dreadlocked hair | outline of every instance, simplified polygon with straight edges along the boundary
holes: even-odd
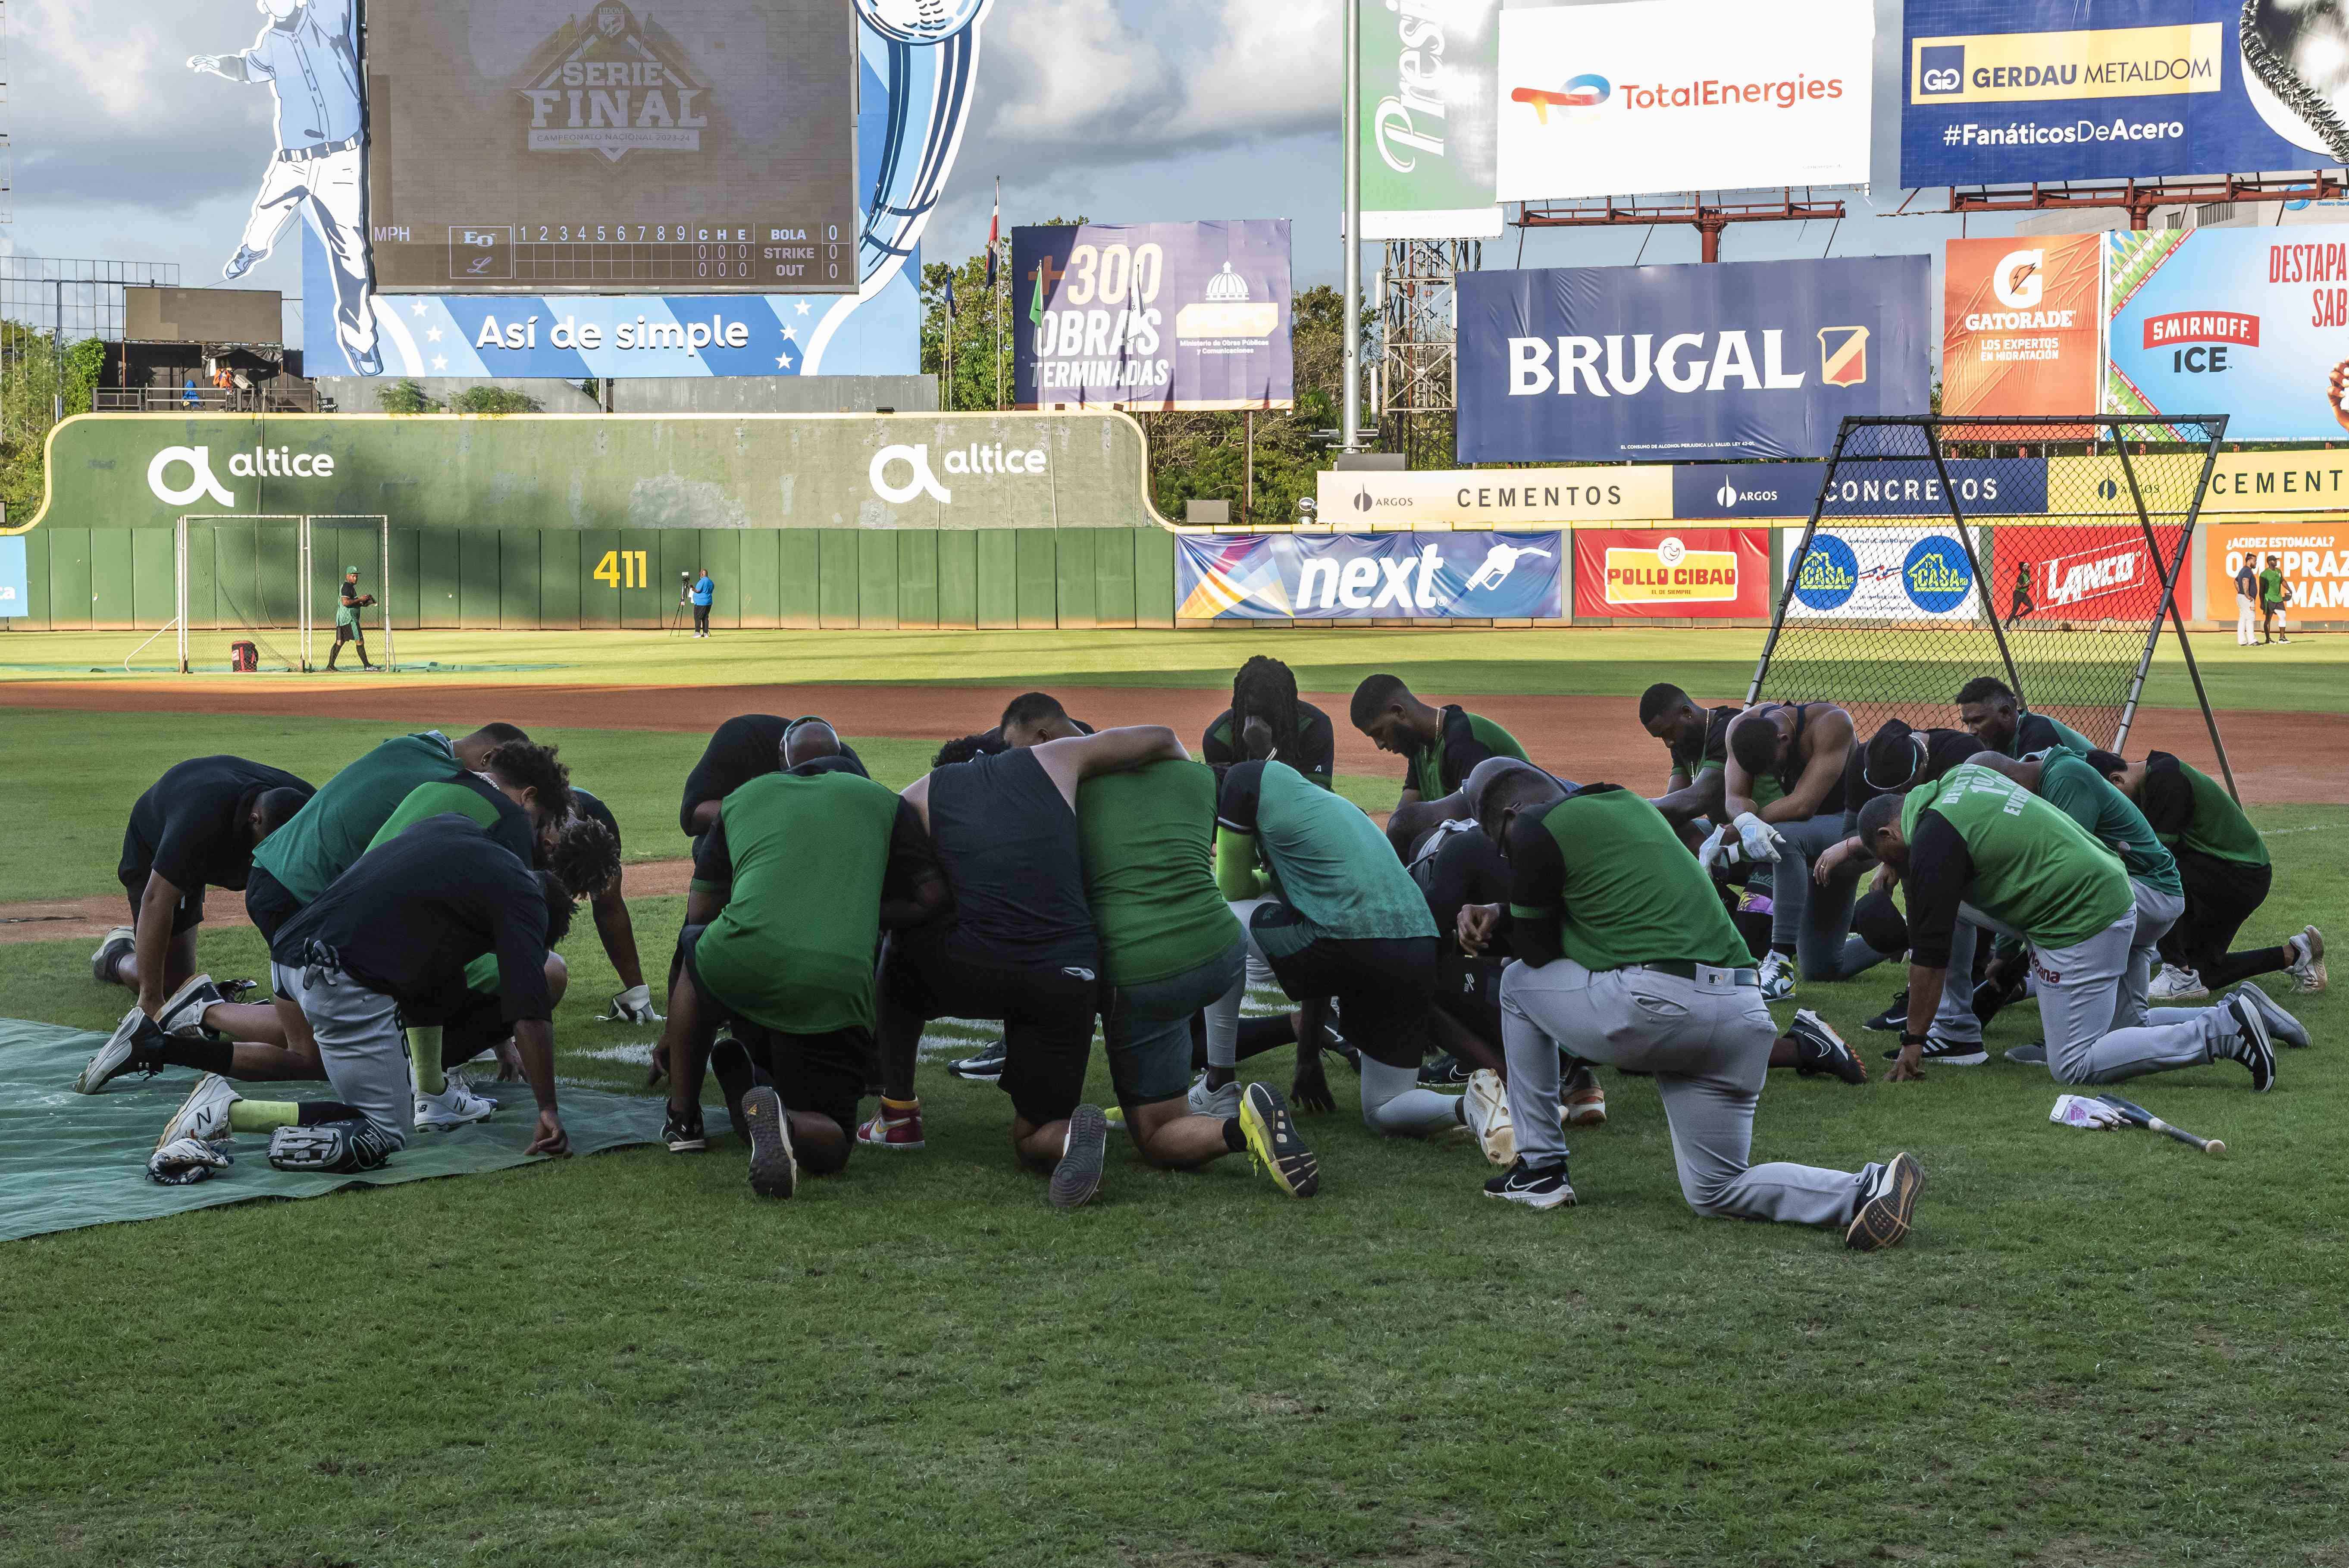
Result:
[[[1292,670],[1283,662],[1262,655],[1250,657],[1235,675],[1232,690],[1231,718],[1234,749],[1246,752],[1241,732],[1249,717],[1265,719],[1274,735],[1273,757],[1293,763],[1301,760],[1304,740],[1297,685]]]

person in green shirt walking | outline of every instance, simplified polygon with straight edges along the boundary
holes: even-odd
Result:
[[[2163,969],[2153,984],[2153,1000],[2191,1000],[2261,975],[2289,970],[2294,993],[2313,994],[2327,988],[2323,935],[2313,923],[2280,945],[2230,953],[2229,947],[2248,918],[2262,905],[2272,885],[2271,859],[2258,830],[2221,783],[2169,753],[2156,751],[2135,764],[2110,751],[2091,753],[2090,762],[2140,810],[2157,836],[2173,853],[2183,881],[2186,911],[2162,944]]]
[[[1482,830],[1504,849],[1512,871],[1508,903],[1464,906],[1456,932],[1463,945],[1478,950],[1506,934],[1517,958],[1503,975],[1500,992],[1517,1163],[1485,1186],[1488,1195],[1542,1210],[1575,1203],[1558,1110],[1559,1052],[1652,1075],[1664,1105],[1684,1199],[1697,1214],[1843,1227],[1847,1246],[1865,1252],[1896,1244],[1907,1235],[1924,1173],[1906,1152],[1853,1173],[1783,1162],[1749,1164],[1754,1115],[1777,1037],[1751,954],[1703,872],[1652,804],[1616,785],[1589,785],[1568,794],[1546,775],[1516,770],[1490,779],[1475,802]]]
[[[2265,566],[2257,578],[2262,614],[2260,643],[2263,646],[2271,641],[2287,644],[2291,641],[2285,632],[2286,608],[2292,598],[2291,590],[2281,569],[2278,556],[2271,553],[2265,557]]]
[[[353,566],[348,568],[340,587],[339,602],[336,614],[336,637],[326,668],[335,671],[341,649],[346,643],[355,644],[364,669],[372,670],[378,668],[368,658],[364,641],[364,631],[359,611],[377,603],[376,597],[362,592],[358,581],[359,568]]]
[[[1901,796],[1880,796],[1861,810],[1859,833],[1876,858],[1899,874],[1907,892],[1911,948],[1908,1022],[1892,1078],[1919,1078],[1923,1047],[1951,963],[1950,940],[1961,902],[1978,913],[1980,923],[2028,942],[2051,1074],[2064,1084],[2106,1083],[2226,1059],[2244,1064],[2258,1092],[2271,1086],[2276,1064],[2268,1003],[2239,987],[2221,1007],[2150,1010],[2140,1026],[2116,1026],[2134,936],[2137,903],[2122,862],[2062,810],[1990,767],[1968,763]]]
[[[1385,830],[1400,859],[1411,843],[1434,823],[1464,815],[1458,793],[1475,764],[1493,755],[1530,761],[1520,744],[1500,725],[1454,704],[1436,708],[1417,698],[1399,677],[1384,673],[1369,676],[1359,685],[1350,700],[1350,717],[1353,726],[1381,749],[1405,758],[1401,794]]]

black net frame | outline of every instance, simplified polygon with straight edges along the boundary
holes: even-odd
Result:
[[[1894,717],[1920,728],[1955,724],[1955,691],[1977,675],[2002,678],[2027,708],[2054,717],[2111,750],[2125,748],[2165,619],[2172,625],[2230,791],[2235,784],[2175,599],[2228,419],[2218,417],[1847,417],[1841,422],[1806,528],[1794,550],[1746,701],[1831,701],[1847,709],[1862,737]]]

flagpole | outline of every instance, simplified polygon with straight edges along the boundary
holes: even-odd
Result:
[[[1008,271],[1008,266],[999,266],[995,260],[999,243],[996,228],[990,227],[990,270],[999,273],[999,287],[990,293],[995,322],[995,363],[996,383],[995,406],[998,412],[1001,411],[1003,405],[1002,373],[1002,325],[1004,293],[1008,291],[1008,278],[1000,275]],[[996,178],[995,208],[999,224],[1000,178]]]
[[[1343,0],[1343,45],[1342,168],[1344,222],[1342,360],[1342,449],[1349,454],[1360,450],[1361,392],[1361,165],[1359,0]]]

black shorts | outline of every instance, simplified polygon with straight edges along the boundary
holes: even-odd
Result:
[[[874,1048],[871,1031],[858,1026],[814,1034],[797,1034],[771,1028],[740,1012],[706,981],[695,961],[698,940],[707,926],[693,925],[680,931],[679,950],[683,964],[703,1002],[709,1022],[724,1026],[743,1045],[754,1066],[763,1071],[787,1109],[831,1118],[853,1140]]]
[[[256,865],[250,870],[244,894],[245,906],[249,917],[266,943],[274,941],[276,931],[303,907],[300,902],[271,874]]]
[[[2185,913],[2158,944],[2165,960],[2207,973],[2215,972],[2246,920],[2262,905],[2271,888],[2272,865],[2255,866],[2189,851],[2178,851],[2176,855],[2185,892]]]
[[[1286,993],[1299,1000],[1336,999],[1347,1041],[1386,1066],[1416,1068],[1426,1057],[1428,1015],[1438,987],[1438,941],[1437,937],[1340,939],[1311,935],[1295,909],[1271,899],[1255,910],[1249,932]]]
[[[171,934],[175,937],[191,930],[203,921],[204,887],[201,884],[184,892],[174,907]],[[126,877],[122,879],[131,914],[130,923],[136,927],[141,905],[147,878],[142,874],[135,880]]]
[[[1508,961],[1503,958],[1470,956],[1459,952],[1455,944],[1447,952],[1440,944],[1437,960],[1437,985],[1433,1005],[1481,1039],[1497,1049],[1502,1045],[1501,1015],[1498,995],[1500,976]]]
[[[336,629],[336,641],[337,645],[347,642],[363,641],[363,626],[347,626],[337,623]]]
[[[1019,1119],[1038,1126],[1067,1118],[1082,1099],[1100,991],[1093,974],[1061,968],[1016,968],[982,964],[952,951],[947,939],[931,932],[893,932],[884,948],[879,975],[881,992],[892,1004],[923,1018],[960,1017],[1003,1021],[1006,1058],[999,1086],[1010,1096]]]

